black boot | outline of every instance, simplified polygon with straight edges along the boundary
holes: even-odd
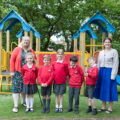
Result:
[[[46,113],[49,113],[50,111],[50,99],[47,99],[47,102]]]
[[[46,111],[46,99],[43,99],[43,108],[42,113],[45,113]]]
[[[86,113],[92,112],[92,109],[90,105],[86,111]]]
[[[98,109],[94,108],[92,114],[92,115],[96,115],[97,114],[97,110]]]

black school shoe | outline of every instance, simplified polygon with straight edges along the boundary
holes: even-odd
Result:
[[[77,114],[80,112],[77,110],[75,110],[74,113]]]
[[[43,107],[42,113],[46,113],[46,108]]]
[[[92,115],[96,115],[97,113],[97,109],[95,109],[97,108],[93,109]]]
[[[87,111],[86,109],[86,113],[92,112],[92,108],[91,107],[88,107]]]
[[[65,111],[68,112],[72,112],[73,111],[72,107],[71,109],[69,108]]]
[[[55,111],[53,112],[58,113],[59,112],[59,108],[55,108]]]
[[[34,109],[32,108],[30,108],[30,112],[34,112]]]
[[[26,108],[25,113],[27,113],[31,110],[29,108]]]
[[[62,113],[63,112],[63,108],[59,108],[59,113]]]
[[[46,110],[46,113],[49,113],[50,111],[50,109],[48,107]]]

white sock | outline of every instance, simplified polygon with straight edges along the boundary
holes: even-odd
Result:
[[[32,97],[30,97],[30,108],[33,108],[34,100],[34,98]]]
[[[63,108],[62,104],[61,106],[60,104],[59,108]]]
[[[30,98],[28,97],[26,97],[26,108],[30,108]]]
[[[21,94],[21,104],[24,104],[25,102],[25,94]]]
[[[12,94],[14,103],[14,107],[18,107],[19,97],[19,93],[14,93]]]
[[[59,108],[58,104],[57,103],[56,108]]]

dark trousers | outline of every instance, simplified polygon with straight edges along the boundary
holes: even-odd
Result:
[[[75,96],[75,103],[74,107],[75,109],[73,110],[78,111],[79,109],[79,101],[80,89],[82,88],[69,87],[69,109],[72,109],[73,99]]]

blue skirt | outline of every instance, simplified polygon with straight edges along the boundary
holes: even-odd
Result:
[[[94,93],[94,97],[97,99],[101,99],[99,100],[104,101],[110,102],[111,100],[111,102],[114,101],[118,101],[118,97],[117,88],[116,80],[111,80],[111,74],[112,68],[106,68],[100,67],[99,71],[98,78],[95,89]]]

